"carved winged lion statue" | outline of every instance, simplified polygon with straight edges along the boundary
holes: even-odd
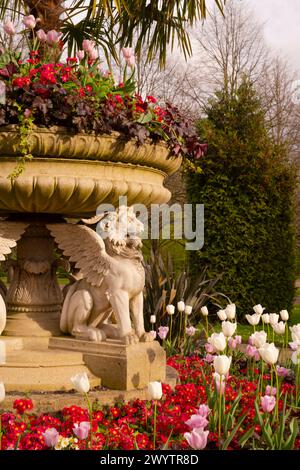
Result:
[[[2,219],[0,219],[0,262],[5,261],[6,257],[11,254],[13,248],[16,247],[18,241],[27,228],[28,224],[20,222],[9,222],[9,223]],[[1,282],[0,287],[0,335],[1,335],[6,325],[6,307],[5,298],[6,290],[5,286]]]
[[[46,224],[60,249],[78,271],[77,281],[68,288],[63,306],[60,324],[62,332],[71,334],[77,338],[98,342],[110,338],[120,339],[127,344],[134,344],[140,341],[153,341],[151,333],[145,333],[143,311],[143,290],[145,282],[145,275],[142,263],[141,244],[140,234],[143,228],[143,224],[137,220],[131,208],[122,205],[117,211],[91,219],[94,223],[102,219],[99,224],[101,235],[85,225],[61,224]],[[121,237],[118,227],[123,218],[126,222],[126,232]]]

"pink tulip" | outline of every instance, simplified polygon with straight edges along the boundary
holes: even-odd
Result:
[[[85,51],[83,50],[78,50],[77,53],[77,57],[80,61],[84,59],[85,53]]]
[[[86,422],[84,421],[79,424],[77,423],[75,423],[75,425],[73,429],[74,434],[76,435],[78,439],[83,440],[87,439],[90,429],[90,422]]]
[[[166,339],[167,336],[169,331],[169,328],[164,326],[160,326],[158,329],[158,334],[159,338],[163,340]]]
[[[300,343],[297,339],[297,341],[289,342],[289,345],[292,350],[295,351],[299,348]]]
[[[124,56],[125,60],[130,59],[133,55],[134,57],[134,51],[132,47],[123,47],[122,50],[123,58]]]
[[[12,21],[9,20],[5,22],[3,28],[6,34],[10,35],[11,36],[15,34],[16,32],[15,27]]]
[[[206,357],[205,355],[204,360],[208,363],[212,363],[214,361],[214,357],[216,356],[210,354],[206,354]]]
[[[252,334],[248,339],[248,344],[252,346],[254,346],[254,341],[252,337]]]
[[[235,339],[231,337],[228,340],[228,345],[230,349],[234,350],[236,349],[238,344],[236,340],[237,339]]]
[[[36,35],[39,41],[42,42],[46,42],[47,40],[47,35],[43,29],[39,29],[36,33]]]
[[[205,346],[205,348],[206,352],[211,354],[215,352],[215,348],[210,343],[206,343]]]
[[[133,56],[129,57],[131,58],[126,59],[126,64],[130,67],[134,67],[135,65],[135,57]]]
[[[276,400],[274,396],[264,395],[266,396],[261,397],[261,405],[262,409],[265,413],[269,413],[274,409],[276,402]]]
[[[235,338],[234,338],[238,345],[242,344],[242,336],[238,335],[236,335]]]
[[[211,411],[211,409],[205,404],[201,404],[199,407],[199,408],[196,413],[196,414],[201,416],[205,418],[207,418],[207,417]]]
[[[201,429],[194,429],[189,433],[185,433],[184,436],[191,448],[195,450],[201,450],[205,448],[207,444],[207,439],[209,432],[210,431],[204,431],[204,430],[200,428]]]
[[[208,425],[208,421],[205,417],[198,414],[194,414],[196,415],[192,415],[189,420],[185,422],[191,429],[204,428]]]
[[[54,45],[58,43],[62,35],[62,33],[55,30],[50,30],[52,31],[47,32],[47,41],[49,45]]]
[[[254,355],[254,359],[255,361],[259,361],[261,359],[260,356],[259,351],[257,350]]]
[[[25,27],[30,29],[34,29],[36,25],[37,21],[33,15],[27,15],[29,16],[25,16],[22,21]]]
[[[196,332],[196,328],[192,326],[188,327],[186,329],[186,335],[189,336],[194,336]]]
[[[271,385],[267,385],[266,388],[266,395],[272,396],[272,395],[276,396],[277,389],[274,387],[269,386]]]
[[[258,354],[258,352],[257,348],[249,344],[248,344],[246,348],[246,355],[249,357],[253,357],[254,359],[257,352]]]
[[[59,432],[54,428],[49,428],[51,429],[48,429],[44,432],[42,434],[46,446],[50,448],[51,447],[55,447],[58,441],[59,436]]]
[[[277,365],[276,368],[276,369],[278,376],[285,377],[289,376],[290,370],[284,367],[281,367]]]
[[[93,60],[97,60],[99,56],[98,51],[96,49],[92,49],[88,51],[89,59],[95,61]]]
[[[82,43],[82,48],[85,52],[89,53],[91,51],[95,49],[95,42],[91,40],[85,39],[84,39]]]

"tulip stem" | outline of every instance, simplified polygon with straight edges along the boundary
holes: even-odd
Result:
[[[169,337],[171,348],[172,346],[172,332],[173,318],[172,320],[173,315],[170,315],[170,330]]]
[[[222,400],[222,391],[223,377],[224,376],[220,375],[220,381],[219,398],[219,405],[218,422],[218,429],[219,443],[220,445],[221,431],[221,424]],[[224,392],[225,394],[225,391]]]
[[[206,333],[207,339],[209,337],[208,324],[208,316],[205,317],[206,323]]]
[[[278,420],[278,415],[279,397],[279,382],[278,375],[274,364],[273,366],[275,374],[276,382],[276,402],[275,415],[277,422]]]
[[[156,439],[157,417],[157,400],[154,400],[154,413],[153,430],[153,450],[157,449],[156,448]]]
[[[288,324],[286,321],[286,327],[285,331],[286,335],[285,333],[286,341],[286,348],[288,348],[289,336],[288,328]]]
[[[178,348],[182,347],[181,346],[181,342],[182,328],[182,318],[183,314],[184,313],[180,312],[180,321],[179,336],[179,344],[177,344]]]
[[[300,387],[299,383],[299,379],[300,373],[299,375],[300,369],[299,364],[296,364],[295,376],[296,390],[296,404],[295,402],[296,407],[298,406],[299,396],[299,387]]]
[[[263,382],[264,366],[264,362],[265,361],[261,360],[261,395],[263,391]]]
[[[92,451],[92,440],[93,438],[92,433],[93,419],[93,415],[92,406],[87,393],[85,393],[85,399],[87,403],[88,413],[89,413],[90,425],[90,448]]]

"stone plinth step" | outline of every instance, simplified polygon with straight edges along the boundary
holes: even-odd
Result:
[[[69,378],[75,374],[87,372],[92,388],[101,385],[101,380],[89,371],[85,364],[81,353],[61,351],[39,350],[34,350],[25,350],[8,352],[6,355],[6,363],[0,365],[0,378],[5,384],[6,392],[44,392],[67,391],[72,390],[73,386]]]
[[[86,408],[86,403],[84,397],[76,392],[61,392],[57,393],[46,392],[42,393],[34,393],[30,394],[34,407],[33,411],[36,413],[51,413],[59,411],[66,406],[76,405]],[[147,387],[142,389],[127,391],[113,390],[98,388],[89,392],[89,398],[92,403],[96,401],[101,405],[108,405],[112,406],[116,403],[122,400],[127,401],[138,399],[145,400],[149,398]],[[0,404],[0,410],[12,410],[14,399],[21,398],[25,395],[13,392],[7,392],[5,401]],[[165,382],[174,388],[179,381],[178,374],[176,370],[168,366],[166,367],[166,378]]]
[[[21,351],[14,351],[7,354],[6,358],[6,362],[12,367],[18,367],[21,365],[25,367],[50,367],[67,366],[71,366],[75,364],[80,365],[84,365],[83,357],[82,353],[78,352],[73,352],[54,350],[25,350]]]
[[[80,340],[69,337],[54,337],[49,339],[49,348],[58,348],[59,350],[78,351],[83,352],[83,359],[86,365],[95,376],[100,377],[102,385],[114,390],[129,390],[142,389],[147,386],[150,381],[159,381],[164,382],[166,377],[166,354],[164,350],[157,341],[145,343],[141,342],[137,344],[126,345],[120,341],[114,340],[109,340],[97,343],[89,341]]]

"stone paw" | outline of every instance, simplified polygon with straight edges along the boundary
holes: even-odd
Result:
[[[89,341],[97,342],[101,342],[106,340],[106,336],[104,332],[101,330],[97,328],[93,327],[89,327],[84,330],[86,331],[79,331],[75,332],[75,330],[72,334],[78,339],[81,339]]]
[[[124,343],[127,345],[137,344],[139,343],[139,339],[135,332],[131,332],[122,338]]]
[[[140,342],[150,342],[154,341],[154,337],[152,333],[150,332],[144,332],[140,337]]]

